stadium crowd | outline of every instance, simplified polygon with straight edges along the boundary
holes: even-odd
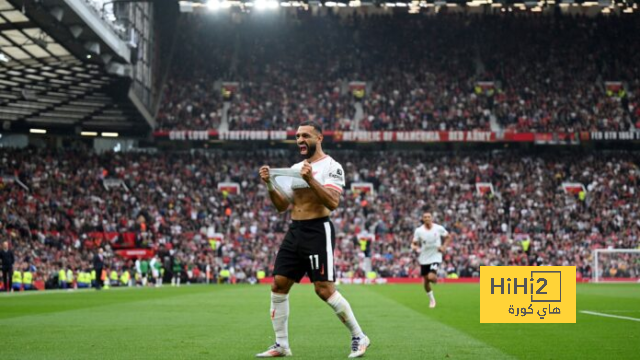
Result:
[[[182,282],[249,281],[271,274],[274,257],[288,225],[288,215],[279,215],[271,204],[265,187],[256,175],[260,166],[287,167],[300,159],[296,153],[280,150],[245,152],[220,151],[173,153],[117,153],[97,154],[80,150],[37,150],[0,150],[0,174],[4,174],[0,189],[0,236],[11,244],[16,260],[15,269],[31,271],[37,279],[47,281],[47,287],[56,287],[62,277],[68,281],[91,272],[91,260],[98,246],[106,249],[108,278],[115,284],[133,284],[154,267],[146,264],[142,273],[134,258],[126,259],[115,254],[123,244],[123,233],[133,233],[136,241],[131,247],[153,250],[160,275],[167,283],[180,277]],[[480,265],[576,265],[580,276],[591,277],[592,250],[602,248],[639,248],[640,237],[640,158],[637,153],[619,152],[603,153],[529,154],[516,151],[485,153],[366,152],[330,151],[331,156],[343,164],[348,185],[340,206],[332,215],[337,235],[335,262],[340,277],[364,277],[364,257],[369,254],[373,271],[384,277],[418,277],[419,267],[409,245],[424,210],[433,211],[436,220],[453,233],[453,243],[445,255],[440,276],[477,276]],[[640,277],[638,258],[620,256],[597,270],[608,276]],[[584,184],[585,193],[565,193],[562,186],[565,181]],[[373,184],[374,193],[350,191],[350,185],[363,182]],[[492,183],[493,192],[478,193],[476,183]],[[93,239],[94,233],[120,233],[120,237]],[[218,190],[219,183],[238,183],[238,193],[231,187]],[[371,234],[375,239],[369,244],[359,242]]]
[[[215,129],[221,124],[223,104],[220,87],[223,81],[237,82],[239,87],[230,103],[228,121],[230,130],[294,129],[301,119],[311,118],[321,122],[326,130],[354,130],[355,102],[363,105],[359,130],[489,130],[492,122],[501,129],[525,132],[626,131],[640,128],[640,99],[636,94],[640,86],[640,40],[640,23],[637,13],[606,17],[518,15],[483,15],[442,14],[430,17],[395,14],[391,16],[309,16],[305,12],[268,21],[264,17],[218,16],[215,20],[195,14],[185,17],[173,57],[173,65],[163,96],[159,117],[160,127],[165,130],[184,129],[196,130]],[[349,90],[349,81],[367,81],[367,92],[363,99],[357,100]],[[623,87],[608,94],[604,84],[608,81],[622,81]],[[493,81],[491,87],[477,88],[477,81]]]

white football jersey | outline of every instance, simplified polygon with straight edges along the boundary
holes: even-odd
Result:
[[[345,185],[345,175],[342,166],[336,161],[326,154],[325,156],[311,163],[313,176],[318,182],[324,186],[339,191],[341,194]],[[290,187],[294,190],[304,188],[309,188],[307,182],[302,179],[294,178]],[[298,171],[302,169],[304,161],[292,165],[291,168]]]
[[[442,244],[442,237],[447,236],[448,232],[443,226],[433,223],[431,229],[428,229],[423,225],[417,228],[414,232],[414,239],[418,241],[420,247],[419,264],[424,265],[442,262],[442,254],[437,250]]]

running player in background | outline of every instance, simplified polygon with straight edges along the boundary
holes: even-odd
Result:
[[[436,308],[436,301],[431,287],[431,283],[437,283],[437,274],[438,268],[442,261],[442,254],[450,244],[451,240],[451,236],[443,226],[433,223],[432,213],[426,212],[422,216],[423,225],[415,229],[412,244],[412,249],[419,252],[419,262],[421,266],[421,275],[423,279],[424,288],[430,300],[430,308]],[[444,245],[441,243],[444,239]]]
[[[338,207],[345,182],[345,175],[341,165],[323,152],[321,144],[323,138],[321,126],[314,122],[305,122],[298,127],[296,138],[300,153],[306,159],[291,168],[299,171],[302,179],[294,178],[291,187],[293,191],[293,198],[291,202],[272,185],[268,165],[260,168],[260,177],[267,185],[271,200],[279,212],[283,212],[290,208],[292,222],[276,257],[274,271],[274,282],[271,289],[271,321],[276,334],[276,343],[257,357],[283,357],[292,355],[289,345],[288,330],[289,304],[289,292],[294,283],[299,282],[306,273],[314,284],[316,294],[329,305],[351,333],[351,351],[349,358],[362,357],[370,343],[369,339],[362,331],[347,301],[335,288],[335,271],[333,257],[335,242],[335,229],[329,218],[330,213]]]

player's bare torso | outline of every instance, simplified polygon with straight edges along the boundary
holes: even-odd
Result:
[[[320,200],[312,189],[308,188],[294,190],[293,203],[292,205],[291,216],[293,220],[306,220],[330,216],[330,210],[322,204]]]

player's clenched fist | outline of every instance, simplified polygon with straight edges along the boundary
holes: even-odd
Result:
[[[313,177],[312,174],[312,168],[310,164],[307,160],[305,160],[301,169],[300,173],[302,178],[308,183],[310,182]]]
[[[270,181],[270,174],[269,170],[270,170],[269,166],[265,165],[260,168],[259,173],[260,177],[265,183],[269,183]]]
[[[415,242],[415,241],[411,243],[411,249],[414,251],[419,251],[420,249],[420,248],[417,242]]]

